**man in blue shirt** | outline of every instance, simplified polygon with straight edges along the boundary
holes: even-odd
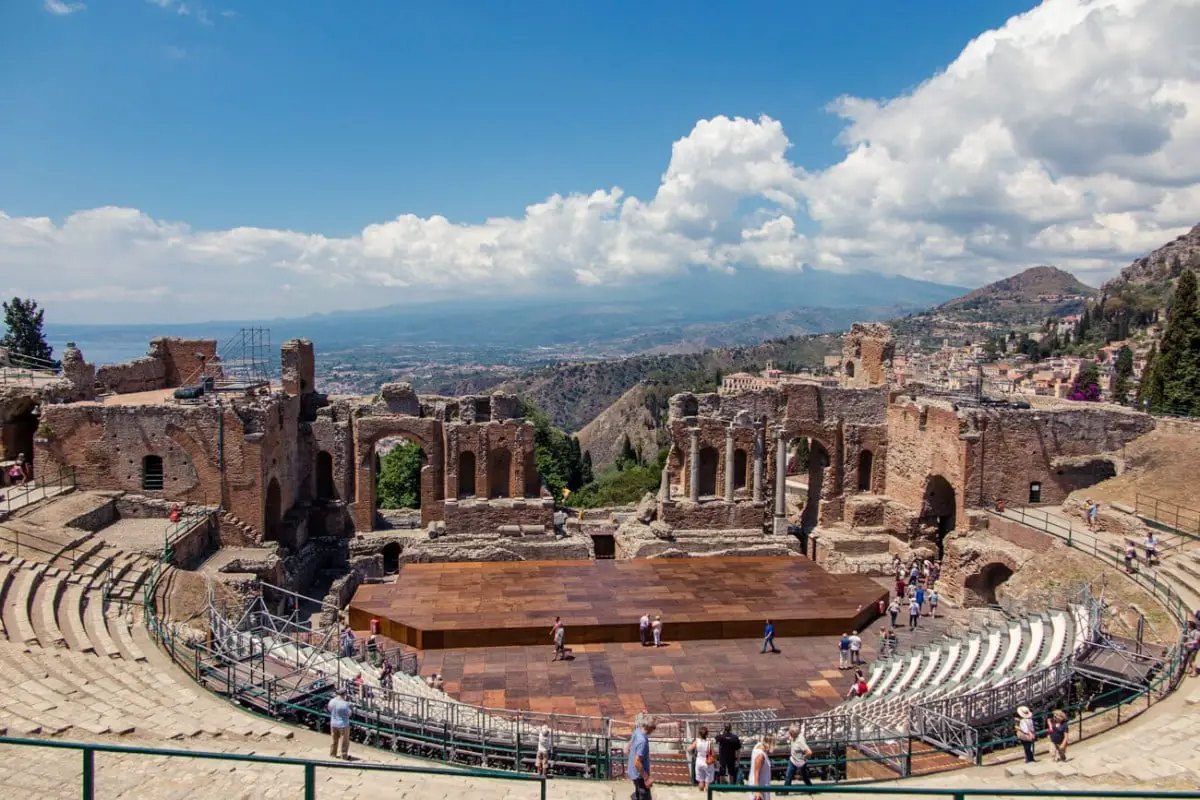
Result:
[[[338,688],[334,697],[326,707],[330,714],[331,746],[330,754],[331,758],[337,758],[340,743],[340,757],[345,760],[349,760],[348,752],[351,705],[346,699],[346,689]]]
[[[766,622],[763,644],[761,653],[766,653],[769,648],[774,653],[780,652],[776,647],[774,643],[774,636],[775,634],[773,625],[769,619]]]
[[[656,726],[653,718],[648,716],[643,719],[640,727],[634,734],[630,741],[627,766],[627,775],[634,785],[634,791],[632,800],[651,800],[652,779],[650,772],[650,760],[649,737],[654,731]]]

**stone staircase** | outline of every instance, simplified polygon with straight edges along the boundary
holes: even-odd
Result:
[[[241,713],[190,683],[165,663],[140,623],[140,608],[132,604],[106,603],[93,574],[73,574],[53,565],[0,553],[0,614],[4,635],[0,642],[0,729],[10,735],[82,736],[110,734],[160,740],[206,737],[283,740],[293,736],[288,729]],[[128,571],[142,568],[127,557],[120,565]]]
[[[227,525],[237,530],[248,539],[258,542],[262,542],[262,534],[254,527],[229,511],[222,508],[218,513],[219,522],[222,526]]]

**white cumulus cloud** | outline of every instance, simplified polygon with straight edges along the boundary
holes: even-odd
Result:
[[[911,91],[886,100],[840,97],[829,108],[843,119],[844,158],[826,169],[809,172],[789,158],[789,141],[781,123],[769,117],[704,119],[673,146],[655,195],[643,200],[612,186],[587,194],[553,195],[516,217],[493,218],[476,225],[408,214],[368,225],[351,237],[266,229],[196,230],[183,222],[157,220],[136,209],[100,208],[77,212],[61,221],[0,215],[0,289],[43,296],[60,317],[122,319],[124,313],[162,318],[145,306],[171,307],[170,319],[294,314],[463,292],[495,293],[531,280],[610,285],[697,266],[712,269],[866,269],[975,286],[1034,264],[1054,263],[1096,283],[1144,252],[1176,236],[1200,220],[1200,55],[1193,40],[1200,27],[1200,0],[1047,0],[1041,6],[977,37],[949,66]],[[148,0],[177,12],[190,6],[170,0]]]
[[[67,16],[86,9],[86,5],[81,2],[64,2],[64,0],[44,0],[43,7],[49,13],[61,16]]]

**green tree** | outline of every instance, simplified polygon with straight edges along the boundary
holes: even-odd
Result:
[[[3,302],[6,332],[0,344],[9,349],[11,353],[27,356],[46,361],[52,361],[52,349],[47,342],[43,331],[44,309],[40,309],[35,300],[14,297],[11,302]]]
[[[1113,399],[1118,403],[1124,404],[1128,402],[1129,384],[1133,371],[1133,352],[1126,344],[1118,352],[1115,367],[1115,377],[1113,393]]]
[[[420,508],[420,473],[424,454],[422,449],[414,443],[406,441],[394,447],[380,459],[380,467],[377,479],[377,502],[379,509]]]
[[[628,467],[638,465],[639,461],[638,455],[631,442],[628,435],[623,435],[620,452],[616,460],[616,465],[618,470],[622,470]]]
[[[1163,387],[1160,373],[1158,369],[1159,360],[1156,346],[1152,345],[1147,358],[1139,383],[1137,398],[1137,403],[1140,409],[1145,410],[1157,407],[1161,404]]]
[[[582,481],[584,485],[591,484],[594,480],[594,471],[592,457],[590,451],[584,451],[582,457]]]
[[[1200,414],[1200,320],[1197,315],[1197,281],[1195,273],[1189,270],[1182,273],[1177,282],[1170,306],[1168,321],[1161,341],[1155,366],[1156,380],[1160,380],[1162,387],[1161,396],[1151,398],[1151,412],[1192,415]]]

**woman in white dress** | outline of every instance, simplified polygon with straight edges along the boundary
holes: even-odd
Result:
[[[700,791],[705,793],[708,786],[713,783],[715,774],[716,753],[714,741],[709,738],[707,727],[700,727],[697,738],[688,746],[688,750],[694,755],[694,775]]]
[[[749,781],[750,786],[768,786],[771,782],[771,768],[770,753],[776,744],[774,735],[768,733],[757,743],[752,753]],[[771,794],[767,792],[757,792],[752,795],[753,800],[771,800]]]

